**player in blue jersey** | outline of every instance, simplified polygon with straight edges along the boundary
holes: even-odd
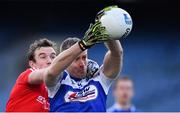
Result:
[[[111,84],[115,79],[119,73],[121,69],[122,63],[122,55],[123,51],[120,42],[117,40],[110,40],[103,27],[95,27],[95,28],[99,33],[87,36],[92,36],[89,38],[85,37],[81,40],[77,38],[68,38],[62,42],[60,49],[61,53],[57,56],[62,56],[57,58],[52,62],[60,62],[50,65],[57,68],[53,68],[49,73],[53,73],[54,76],[46,76],[46,84],[48,88],[48,92],[50,104],[50,111],[53,112],[106,112],[106,100],[108,91]],[[104,62],[98,70],[94,64],[94,63],[87,64],[88,57],[87,49],[92,46],[96,43],[100,41],[104,41],[106,40],[105,44],[108,50],[104,58]],[[88,71],[87,66],[90,67],[94,68],[94,70],[90,72]],[[93,54],[98,54],[95,50]],[[102,29],[103,31],[96,29]],[[93,29],[92,31],[96,33]],[[88,74],[91,73],[91,75]]]
[[[111,112],[136,112],[138,111],[134,105],[133,106],[131,102],[134,94],[133,87],[133,83],[131,79],[127,77],[121,77],[117,79],[114,85],[114,89],[113,94],[115,98],[115,102],[113,106],[112,106],[106,111]]]

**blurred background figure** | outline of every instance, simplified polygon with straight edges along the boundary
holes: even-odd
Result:
[[[133,81],[130,78],[126,77],[121,77],[117,79],[114,85],[113,94],[115,98],[115,102],[114,105],[113,105],[106,111],[111,112],[137,112],[137,110],[134,105],[133,106],[131,102],[134,95]]]

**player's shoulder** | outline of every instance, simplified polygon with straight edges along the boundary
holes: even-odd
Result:
[[[29,68],[27,69],[20,74],[17,80],[18,82],[22,83],[23,82],[27,82],[28,80],[28,76],[31,75],[29,74],[35,70],[31,68]]]
[[[25,75],[34,71],[34,69],[30,68],[28,68],[19,75]]]
[[[19,77],[26,76],[30,74],[30,73],[34,71],[35,70],[31,68],[27,68],[26,70],[21,73],[20,73]]]

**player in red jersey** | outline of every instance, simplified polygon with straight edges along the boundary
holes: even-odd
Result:
[[[21,73],[16,82],[11,92],[9,100],[6,107],[6,111],[9,112],[20,112],[18,111],[30,112],[34,111],[35,112],[47,112],[49,111],[49,107],[48,96],[47,91],[43,82],[43,75],[34,76],[37,72],[36,70],[42,69],[47,67],[51,64],[52,60],[56,57],[56,48],[55,43],[52,42],[46,39],[43,39],[36,41],[32,44],[30,46],[28,54],[28,59],[30,68],[25,71],[22,73]]]
[[[46,86],[51,87],[51,84],[52,85],[58,81],[62,71],[68,67],[78,56],[83,54],[87,51],[84,51],[97,43],[103,42],[109,40],[109,37],[104,27],[101,26],[100,22],[95,22],[95,24],[91,24],[91,25],[85,34],[85,35],[82,40],[81,40],[75,44],[70,48],[62,52],[57,56],[56,55],[55,43],[52,42],[46,39],[42,39],[34,42],[30,47],[28,57],[30,69],[28,69],[19,76],[13,88],[6,106],[6,111],[9,112],[44,112],[49,111],[48,94],[46,90]]]

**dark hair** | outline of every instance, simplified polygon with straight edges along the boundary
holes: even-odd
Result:
[[[116,89],[118,82],[123,81],[128,81],[133,82],[132,79],[128,78],[130,77],[124,76],[120,76],[122,77],[118,77],[115,82],[114,85],[114,87],[112,88]]]
[[[60,53],[61,52],[69,48],[73,45],[79,41],[80,41],[80,39],[75,37],[70,38],[72,37],[70,37],[66,39],[61,43],[60,49]]]
[[[49,40],[45,38],[37,40],[35,40],[35,42],[30,45],[27,55],[28,59],[28,61],[32,60],[32,61],[36,62],[34,56],[35,50],[40,48],[43,47],[52,47],[57,53],[57,47],[55,42],[54,44],[54,42]]]

